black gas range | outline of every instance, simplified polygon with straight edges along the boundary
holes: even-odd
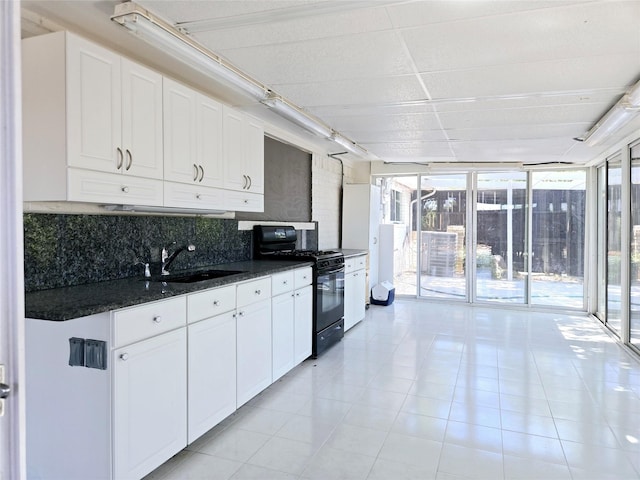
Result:
[[[314,358],[321,354],[343,338],[344,330],[344,258],[342,253],[338,251],[306,250],[296,248],[297,235],[294,226],[272,226],[256,225],[253,232],[254,258],[259,259],[284,259],[307,260],[313,263],[313,285],[315,293],[313,297],[313,325],[312,354]]]

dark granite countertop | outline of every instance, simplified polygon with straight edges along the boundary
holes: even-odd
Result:
[[[191,283],[168,283],[148,281],[142,277],[128,278],[67,287],[30,292],[25,295],[25,317],[53,321],[63,321],[162,299],[226,285],[305,266],[311,266],[312,262],[264,260],[247,261],[215,265],[190,271],[195,272],[213,268],[221,270],[235,270],[243,273]]]
[[[345,259],[346,258],[367,254],[368,254],[368,250],[350,249],[336,249],[336,251],[342,252]]]

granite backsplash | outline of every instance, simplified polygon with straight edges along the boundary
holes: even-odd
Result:
[[[24,215],[25,287],[26,292],[138,276],[142,276],[144,269],[138,262],[151,263],[153,269],[159,269],[160,253],[163,246],[169,246],[170,253],[179,246],[191,243],[196,246],[195,252],[182,252],[171,265],[171,270],[176,271],[223,263],[250,260],[252,256],[252,231],[238,231],[238,220],[201,217],[112,215],[76,215],[28,213]],[[313,244],[317,245],[317,229],[304,239],[308,248],[314,248]]]

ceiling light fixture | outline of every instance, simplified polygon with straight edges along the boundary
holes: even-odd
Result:
[[[640,112],[640,80],[626,92],[612,108],[601,117],[592,128],[588,131],[584,137],[575,139],[585,143],[590,146],[595,146],[601,143],[625,125]]]
[[[236,89],[258,100],[263,100],[268,94],[268,88],[251,78],[235,67],[197,43],[184,33],[133,2],[126,2],[115,6],[114,14],[111,19],[127,29],[138,37],[155,46],[159,45],[168,53],[204,73],[223,80]]]
[[[318,119],[312,117],[307,113],[298,107],[292,104],[282,97],[273,94],[260,102],[265,105],[283,117],[308,131],[313,134],[322,138],[329,139],[333,133],[332,129]]]
[[[356,156],[371,160],[378,158],[359,145],[336,132],[320,120],[281,96],[274,93],[265,85],[257,81],[203,46],[186,34],[184,30],[177,28],[133,2],[131,1],[116,5],[111,19],[151,45],[159,46],[174,57],[208,75],[224,81],[237,90],[262,103],[284,118],[315,135],[330,140],[343,147]]]

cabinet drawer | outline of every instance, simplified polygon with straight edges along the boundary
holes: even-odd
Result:
[[[164,182],[164,206],[171,207],[178,207],[195,208],[225,210],[224,197],[224,192],[220,189],[198,185],[191,185],[173,182]]]
[[[367,265],[367,257],[366,255],[362,255],[360,256],[354,257],[355,269],[356,270],[358,270],[365,269]]]
[[[297,269],[294,272],[294,285],[296,289],[312,284],[313,278],[312,267],[307,267],[303,268]]]
[[[143,305],[115,311],[113,315],[114,337],[113,343],[115,348],[163,333],[186,325],[186,297],[177,298],[148,303]]]
[[[354,257],[350,257],[345,259],[345,273],[350,273],[356,270],[356,263]]]
[[[188,295],[187,300],[187,322],[191,323],[223,313],[234,310],[236,306],[236,285],[228,286]]]
[[[264,196],[265,195],[245,192],[226,191],[226,201],[225,203],[226,209],[233,211],[239,211],[262,212],[264,211]]]
[[[140,178],[116,173],[110,173],[70,168],[67,170],[68,180],[68,191],[67,200],[72,201],[77,201],[99,203],[110,203],[136,205],[157,206],[162,205],[163,193],[163,182],[160,180]]]
[[[294,288],[294,271],[288,271],[272,275],[271,279],[272,291],[272,295],[274,296],[290,291]]]
[[[271,297],[271,277],[261,277],[263,278],[243,283],[237,284],[237,304],[238,308],[262,300],[267,299]]]

